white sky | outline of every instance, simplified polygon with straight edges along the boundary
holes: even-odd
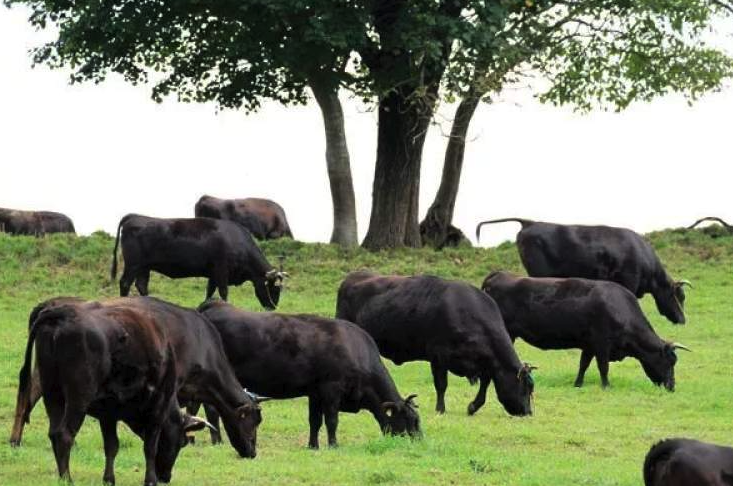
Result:
[[[237,112],[216,113],[213,105],[184,105],[171,100],[159,105],[150,100],[150,87],[133,87],[116,78],[99,85],[69,86],[67,73],[32,66],[27,50],[40,44],[44,37],[29,26],[25,10],[0,8],[0,207],[58,210],[72,217],[80,234],[100,229],[113,233],[120,217],[129,212],[165,217],[191,217],[195,202],[202,193],[223,197],[268,196],[284,206],[296,238],[306,241],[327,241],[331,232],[331,205],[324,157],[325,145],[321,116],[316,104],[298,108],[284,108],[274,104],[249,117]],[[565,109],[539,105],[527,92],[507,93],[501,103],[481,106],[473,120],[454,222],[470,236],[478,220],[514,216],[557,222],[620,225],[643,231],[690,224],[700,216],[715,215],[733,222],[732,170],[733,150],[733,87],[710,95],[691,107],[676,96],[635,106],[621,114],[598,112],[582,116]],[[376,143],[376,113],[364,111],[357,102],[343,98],[357,200],[360,238],[365,234],[368,223]],[[446,140],[436,127],[429,135],[424,154],[421,202],[422,215],[428,208],[439,182]],[[514,237],[519,225],[508,224],[484,228],[482,242],[493,244]],[[445,134],[455,107],[442,107]],[[721,39],[733,52],[731,38]]]

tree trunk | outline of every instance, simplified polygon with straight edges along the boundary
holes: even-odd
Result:
[[[427,130],[433,111],[433,106],[430,102],[422,103],[410,100],[409,96],[413,91],[409,88],[394,90],[379,102],[379,112],[377,158],[376,162],[372,196],[372,209],[369,228],[363,246],[368,249],[375,250],[405,246],[414,247],[421,246],[418,219],[419,189],[422,152]]]
[[[472,95],[463,99],[457,109],[446,150],[443,171],[440,186],[433,202],[420,226],[421,235],[423,244],[437,248],[441,248],[447,245],[454,245],[461,241],[462,233],[451,225],[460,182],[461,173],[464,159],[466,136],[472,117],[480,101],[480,96]]]
[[[346,247],[358,246],[355,196],[350,165],[350,159],[346,139],[343,112],[337,89],[331,89],[316,82],[311,82],[310,87],[321,110],[324,123],[326,138],[326,159],[333,206],[333,230],[330,242]]]

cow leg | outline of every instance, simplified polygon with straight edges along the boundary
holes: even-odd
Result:
[[[205,302],[211,300],[216,289],[216,285],[215,281],[211,278],[209,278],[207,283],[207,287],[206,294]]]
[[[445,403],[444,399],[447,386],[447,369],[440,366],[433,362],[431,362],[431,369],[437,396],[436,407],[436,412],[440,414],[445,413]]]
[[[491,380],[489,376],[485,375],[480,377],[480,383],[478,392],[474,400],[468,406],[468,414],[471,415],[475,414],[486,402],[486,392]]]
[[[105,468],[103,478],[103,483],[110,485],[115,485],[114,462],[119,449],[119,441],[117,433],[117,424],[115,420],[103,419],[100,422],[100,426],[103,438],[105,457]]]
[[[338,447],[337,438],[338,417],[339,405],[338,401],[331,401],[324,405],[324,415],[328,438],[328,443],[329,447]]]
[[[222,439],[220,431],[219,433],[220,428],[219,421],[219,415],[217,411],[213,406],[204,403],[204,409],[207,420],[216,428],[216,431],[212,430],[210,431],[211,439],[212,444],[222,444]]]
[[[217,288],[218,288],[219,294],[222,300],[227,301],[228,295],[228,270],[225,265],[218,265],[213,268],[213,272],[211,280],[213,280]]]
[[[577,387],[582,387],[584,380],[584,376],[593,358],[593,353],[589,350],[584,349],[581,354],[578,374],[574,386]]]
[[[323,422],[323,412],[321,407],[320,398],[314,394],[309,396],[309,416],[310,434],[308,447],[312,449],[318,449],[319,447],[318,435]]]
[[[600,375],[603,388],[608,388],[610,384],[608,379],[609,365],[609,359],[607,351],[596,352],[596,360]]]
[[[70,452],[74,442],[74,439],[80,428],[84,420],[85,415],[84,411],[72,410],[67,401],[63,415],[58,423],[51,427],[49,435],[52,443],[57,464],[58,472],[60,478],[67,481],[71,481],[69,466]]]
[[[141,296],[145,296],[149,295],[148,288],[149,281],[150,277],[150,271],[148,270],[137,274],[135,281],[135,286]]]
[[[130,269],[126,266],[120,279],[119,285],[120,287],[120,296],[125,297],[129,295],[130,289],[135,279],[136,274]]]
[[[144,486],[157,486],[157,479],[155,461],[161,429],[160,424],[149,425],[145,431],[143,440],[144,442],[143,446],[146,464]]]
[[[14,423],[10,439],[11,446],[16,447],[20,445],[24,428],[24,424],[29,422],[30,413],[41,397],[40,375],[36,364],[33,369],[31,376],[30,387],[29,393],[21,394],[19,389],[17,398]]]

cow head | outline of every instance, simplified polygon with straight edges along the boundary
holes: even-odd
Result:
[[[232,445],[241,457],[246,458],[256,458],[256,453],[257,428],[262,421],[262,415],[259,403],[268,399],[261,397],[257,397],[245,392],[245,402],[235,409],[222,413],[222,420],[228,436]]]
[[[534,388],[534,380],[531,371],[538,368],[525,362],[520,369],[513,371],[501,370],[493,377],[498,398],[508,413],[515,416],[521,416],[532,415],[532,404]]]
[[[692,288],[692,284],[686,280],[671,282],[662,289],[658,291],[654,294],[655,299],[659,312],[672,322],[676,324],[684,324],[686,320],[684,313],[684,305],[685,299],[684,286],[686,285]]]
[[[382,407],[387,417],[387,422],[384,430],[392,435],[408,435],[415,438],[422,436],[420,425],[420,419],[417,410],[417,404],[413,402],[417,395],[412,394],[407,399],[396,402],[383,402]]]
[[[180,450],[188,444],[187,434],[209,427],[216,430],[213,426],[203,419],[183,413],[175,405],[171,407],[168,420],[163,424],[158,445],[158,449],[155,460],[156,464],[156,474],[161,482],[167,483],[171,481],[172,470]]]
[[[674,391],[675,385],[674,367],[677,361],[676,349],[692,351],[685,346],[677,343],[665,343],[661,348],[644,357],[641,361],[642,366],[646,374],[652,382],[658,386],[662,385],[670,392]]]
[[[283,271],[283,262],[281,258],[279,269],[272,269],[266,272],[264,276],[264,280],[261,285],[255,285],[255,292],[258,299],[263,307],[268,310],[274,310],[279,303],[280,294],[282,289],[285,278],[289,277],[288,273]]]

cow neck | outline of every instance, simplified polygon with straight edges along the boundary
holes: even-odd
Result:
[[[257,247],[255,258],[253,258],[251,267],[252,275],[252,279],[257,280],[265,281],[267,279],[265,277],[268,272],[274,269],[274,268],[267,260],[261,250]]]
[[[656,334],[648,321],[645,318],[641,327],[644,331],[636,334],[635,341],[636,346],[634,346],[635,356],[633,357],[640,358],[646,355],[658,352],[663,349],[666,343]]]

